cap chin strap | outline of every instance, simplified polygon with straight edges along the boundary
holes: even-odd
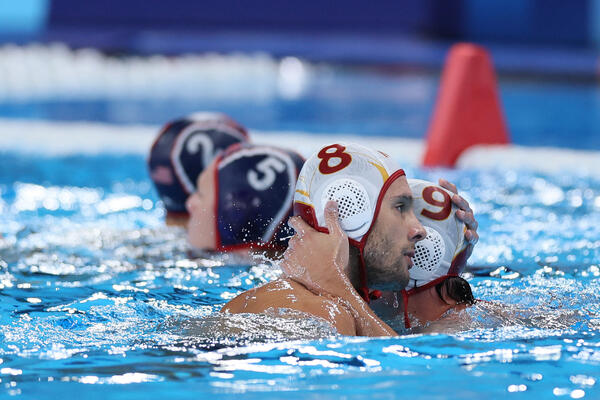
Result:
[[[350,245],[356,247],[359,251],[359,270],[360,286],[358,291],[362,298],[369,304],[370,300],[379,298],[383,294],[378,290],[370,291],[367,284],[367,270],[364,255],[364,248],[379,213],[383,199],[390,185],[397,179],[402,176],[406,176],[404,170],[399,169],[390,176],[383,185],[379,193],[372,221],[368,231],[363,236],[359,241],[349,238]]]

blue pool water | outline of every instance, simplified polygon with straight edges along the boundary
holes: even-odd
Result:
[[[0,289],[0,396],[29,399],[66,397],[97,398],[200,398],[217,397],[325,399],[460,398],[600,398],[600,180],[597,175],[566,171],[559,175],[501,165],[491,169],[425,170],[406,164],[407,175],[434,180],[441,175],[455,182],[476,210],[481,238],[473,254],[467,276],[477,298],[491,301],[450,317],[455,321],[441,328],[446,333],[423,333],[388,339],[336,337],[310,339],[322,329],[310,320],[284,327],[279,319],[255,321],[253,333],[237,336],[219,336],[205,326],[222,304],[242,291],[276,278],[279,268],[260,258],[249,264],[232,257],[190,258],[182,231],[163,227],[161,206],[147,176],[143,152],[120,153],[100,151],[95,154],[52,154],[42,146],[32,153],[9,148],[0,150]],[[433,78],[392,76],[357,71],[330,78],[333,87],[359,91],[361,81],[375,93],[371,99],[357,100],[335,91],[304,99],[302,105],[272,98],[268,104],[257,104],[247,99],[222,103],[184,102],[182,108],[224,108],[252,128],[302,130],[310,141],[311,132],[350,132],[381,136],[396,126],[406,128],[407,136],[417,137],[428,119],[419,111],[429,106],[432,97],[414,86],[434,87]],[[594,117],[581,121],[580,100],[592,109],[596,101],[595,87],[563,87],[564,104],[551,95],[560,85],[541,90],[516,82],[506,93],[507,113],[523,131],[530,123],[534,132],[547,132],[546,143],[564,146],[595,148]],[[119,110],[123,103],[103,101],[99,107],[88,102],[77,103],[59,119],[94,119],[106,109]],[[69,108],[60,102],[37,109],[31,104],[2,105],[20,116],[60,118],[49,110]],[[388,86],[401,80],[406,98],[385,109],[375,107],[393,98]],[[547,99],[542,111],[528,118],[519,108],[540,97]],[[161,122],[171,116],[149,111],[161,109],[158,104],[132,122]],[[565,121],[553,125],[547,118],[565,110]],[[522,144],[538,141],[520,132]],[[130,110],[148,104],[125,101]],[[108,122],[125,122],[108,116]],[[407,109],[394,113],[404,103]],[[285,145],[286,135],[277,136]]]

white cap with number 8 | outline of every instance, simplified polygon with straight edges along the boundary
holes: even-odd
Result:
[[[351,143],[342,143],[326,146],[312,156],[305,162],[297,182],[294,200],[296,213],[302,216],[306,221],[317,229],[324,230],[326,226],[324,215],[325,204],[330,200],[335,200],[338,206],[340,225],[352,241],[359,242],[369,230],[373,221],[379,195],[384,185],[390,176],[400,170],[387,155],[360,145]]]

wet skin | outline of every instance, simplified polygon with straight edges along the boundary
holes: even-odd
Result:
[[[357,264],[357,259],[349,260],[348,243],[347,238],[339,226],[336,207],[334,212],[326,209],[326,218],[330,235],[318,232],[308,226],[298,216],[290,220],[297,233],[291,240],[288,249],[284,255],[284,265],[287,260],[289,269],[297,267],[298,262],[289,262],[304,257],[318,256],[321,265],[328,265],[327,259],[320,257],[327,248],[338,249],[332,262],[340,273],[340,281],[333,280],[328,290],[329,295],[320,295],[306,288],[305,284],[287,279],[281,279],[241,294],[224,306],[221,311],[231,313],[261,313],[271,308],[288,308],[308,313],[327,320],[340,334],[349,335],[382,336],[392,336],[396,333],[375,315],[358,295],[350,281],[348,264]],[[377,266],[367,265],[367,271],[373,268],[376,282],[380,279],[391,276],[407,279],[415,243],[425,237],[425,231],[414,214],[412,208],[412,195],[405,177],[400,177],[391,184],[384,196],[379,213],[365,247],[365,252],[371,251]],[[302,241],[310,251],[294,252],[294,244]],[[313,282],[324,282],[317,277],[313,276],[308,278]],[[322,245],[326,247],[313,253],[312,249]]]
[[[344,253],[341,244],[347,244],[347,238],[344,233],[334,222],[328,224],[329,234],[323,234],[317,232],[297,217],[293,217],[291,221],[296,231],[296,235],[290,240],[290,247],[286,253],[287,259],[282,262],[281,266],[287,276],[301,283],[315,293],[330,294],[343,298],[345,294],[353,291],[352,287],[344,287],[344,270],[346,275],[352,272],[344,267],[347,263],[340,255]],[[463,309],[465,305],[456,305],[454,300],[446,292],[444,287],[441,299],[434,287],[418,294],[412,295],[408,303],[408,309],[411,319],[412,325],[427,323],[438,319],[450,309]],[[477,228],[477,223],[467,201],[457,194],[456,186],[440,178],[439,185],[454,193],[451,200],[459,209],[456,213],[456,217],[466,225],[465,240],[468,245],[467,251],[469,254],[478,239]],[[383,299],[371,303],[380,313],[394,319],[398,314],[403,315],[401,295],[387,292]],[[370,310],[363,301],[364,310],[367,314]],[[325,214],[327,219],[328,211],[326,206]],[[288,259],[293,259],[295,263],[290,263]],[[295,264],[303,266],[299,268]]]

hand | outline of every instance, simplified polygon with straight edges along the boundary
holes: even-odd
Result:
[[[349,258],[349,244],[347,236],[339,225],[337,204],[330,200],[325,206],[325,221],[329,234],[322,233],[314,229],[299,217],[290,217],[289,224],[295,229],[296,233],[290,240],[281,265],[285,275],[318,294],[333,296],[351,312],[353,316],[357,334],[363,336],[394,336],[398,335],[387,324],[377,317],[352,286],[346,274]]]
[[[454,193],[452,197],[452,201],[459,209],[456,213],[457,218],[464,223],[467,229],[464,235],[465,241],[467,245],[467,258],[471,255],[474,245],[478,242],[479,238],[477,232],[478,224],[474,216],[474,214],[467,201],[459,195],[456,186],[448,181],[440,178],[438,182],[440,186]]]
[[[342,298],[346,297],[354,290],[345,272],[349,258],[349,245],[347,236],[340,226],[338,219],[338,208],[336,202],[330,201],[325,206],[325,220],[329,233],[323,233],[314,229],[298,216],[291,217],[288,223],[295,230],[295,234],[290,240],[280,265],[285,276],[302,284],[310,290],[319,294],[328,294]]]

